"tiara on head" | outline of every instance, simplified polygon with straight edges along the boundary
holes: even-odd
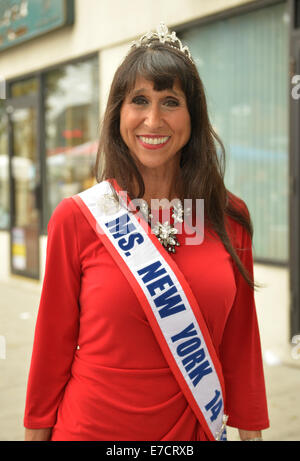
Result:
[[[132,43],[131,48],[135,47],[137,48],[142,46],[149,47],[153,44],[159,42],[163,44],[166,43],[173,48],[181,51],[184,55],[188,57],[191,62],[193,63],[192,57],[188,47],[183,45],[179,38],[176,36],[176,32],[174,30],[170,35],[168,28],[165,24],[161,22],[157,28],[157,32],[149,32],[141,37],[141,38],[137,40]]]

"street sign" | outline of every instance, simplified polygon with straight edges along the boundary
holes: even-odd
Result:
[[[74,20],[74,0],[3,0],[0,5],[0,51],[19,44],[39,36],[67,25],[73,24]]]

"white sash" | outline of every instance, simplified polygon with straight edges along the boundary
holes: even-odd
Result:
[[[164,355],[181,389],[199,421],[209,440],[226,440],[226,422],[227,418],[224,414],[224,385],[221,367],[200,309],[189,285],[172,258],[152,233],[147,223],[146,227],[129,211],[120,194],[120,188],[114,179],[100,183],[73,197],[87,219],[130,283],[143,308]],[[112,186],[116,190],[123,206],[113,212],[103,205],[105,198],[112,193]]]

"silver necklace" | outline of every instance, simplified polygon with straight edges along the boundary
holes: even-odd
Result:
[[[173,225],[167,221],[163,223],[157,221],[153,227],[151,226],[153,217],[152,213],[148,211],[148,207],[147,203],[143,201],[139,206],[139,210],[149,224],[153,232],[164,247],[169,253],[176,253],[176,247],[180,246],[176,235],[178,231],[173,224],[182,223],[184,215],[189,215],[192,209],[188,208],[183,210],[181,199],[172,200],[173,206],[173,213],[172,211]],[[101,211],[103,211],[108,214],[117,212],[120,207],[120,203],[116,201],[114,195],[108,193],[99,199],[97,203]]]
[[[157,221],[152,229],[152,231],[156,236],[160,242],[166,249],[170,253],[176,253],[176,247],[180,246],[180,243],[178,242],[176,234],[178,233],[178,229],[175,228],[173,224],[169,223],[169,221],[165,221],[164,223]],[[173,206],[172,217],[174,221],[174,224],[183,222],[183,217],[184,213],[181,201],[178,198]],[[149,213],[147,204],[141,203],[140,210],[150,225],[153,217],[152,213]]]

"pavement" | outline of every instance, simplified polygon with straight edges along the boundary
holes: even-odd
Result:
[[[0,282],[0,441],[24,441],[23,419],[27,379],[30,362],[34,331],[41,287],[40,283],[16,277]],[[276,361],[270,366],[270,359],[264,364],[270,422],[270,428],[262,432],[265,441],[300,441],[300,357],[283,363]],[[237,429],[228,427],[228,440],[235,441],[239,440]]]

